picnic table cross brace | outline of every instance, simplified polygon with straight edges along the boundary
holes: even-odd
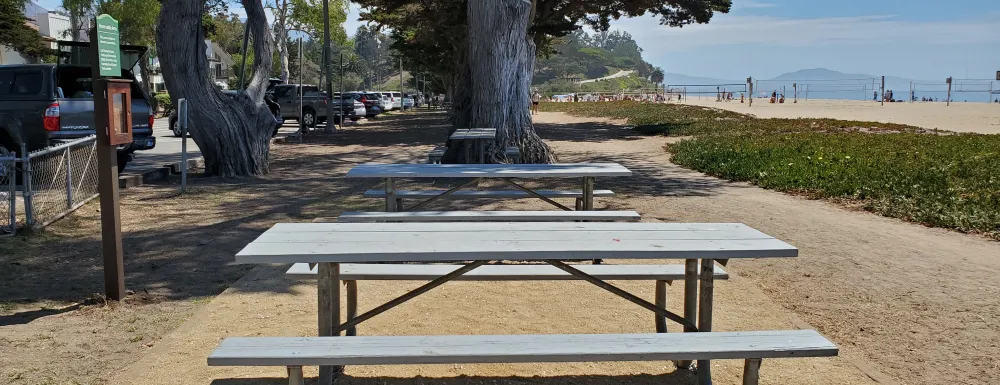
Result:
[[[480,260],[467,264],[451,272],[372,309],[356,317],[352,318],[350,313],[346,322],[335,327],[333,333],[338,334],[342,331],[347,331],[349,335],[356,335],[355,327],[359,324],[431,290],[472,270],[486,264],[491,261]],[[660,316],[683,325],[686,331],[699,331],[694,324],[682,317],[619,288],[579,270],[561,261],[547,260],[545,262],[595,285],[625,299],[649,310]],[[356,301],[356,284],[348,288],[349,300]],[[351,299],[351,288],[355,291],[355,297]]]

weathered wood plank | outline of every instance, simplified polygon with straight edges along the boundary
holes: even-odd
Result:
[[[468,199],[479,198],[531,198],[532,196],[526,192],[518,190],[459,190],[443,198],[464,198]],[[443,194],[447,190],[403,190],[395,192],[398,198],[429,198]],[[536,190],[537,193],[548,198],[583,198],[583,191],[562,190]],[[366,198],[385,198],[385,190],[368,190],[362,195]],[[594,197],[607,197],[614,196],[614,192],[610,190],[594,190]]]
[[[350,178],[380,178],[389,177],[422,178],[471,177],[496,178],[562,178],[631,176],[632,172],[620,164],[612,163],[541,164],[386,164],[377,164],[369,163],[356,166],[349,171],[346,176]]]
[[[345,281],[384,280],[429,281],[447,274],[461,267],[460,265],[385,264],[341,264],[340,278]],[[455,279],[469,281],[496,281],[577,280],[579,279],[551,265],[488,265],[479,267]],[[576,268],[599,279],[606,280],[682,280],[685,274],[684,265],[604,265],[572,265]],[[296,263],[289,268],[285,275],[297,278],[317,278],[317,267],[310,268],[308,263]],[[718,266],[715,270],[715,279],[729,279],[728,273]]]
[[[641,334],[513,335],[447,336],[359,336],[347,338],[313,337],[228,337],[209,355],[208,364],[212,366],[367,365],[488,363],[640,361],[772,358],[836,356],[839,348],[814,330]]]

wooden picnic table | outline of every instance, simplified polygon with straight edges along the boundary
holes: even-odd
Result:
[[[462,142],[463,149],[466,161],[470,163],[472,149],[476,149],[478,164],[486,164],[485,155],[488,142],[496,138],[496,128],[470,128],[468,129],[458,129],[454,131],[450,137],[451,140]]]
[[[236,254],[236,263],[318,263],[319,336],[339,336],[341,332],[491,261],[508,260],[545,262],[684,326],[685,332],[712,330],[715,261],[724,265],[733,258],[797,257],[798,251],[795,247],[743,224],[729,223],[601,223],[597,222],[531,223],[486,222],[482,223],[278,223]],[[424,262],[428,261],[472,261],[466,265],[365,313],[341,322],[340,309],[340,263]],[[562,262],[564,259],[685,259],[684,311],[682,317]],[[699,384],[711,384],[710,361],[698,360]],[[333,367],[322,367],[320,384],[328,384],[333,372]]]
[[[570,209],[540,194],[513,181],[513,179],[572,178],[581,178],[583,190],[583,210],[593,210],[593,197],[595,178],[602,177],[632,176],[632,172],[620,164],[614,163],[533,164],[379,164],[369,163],[356,166],[347,173],[347,178],[382,178],[384,182],[386,211],[398,211],[395,178],[472,178],[471,180],[406,209],[413,210],[465,188],[473,185],[483,178],[499,179],[529,194],[565,210]]]

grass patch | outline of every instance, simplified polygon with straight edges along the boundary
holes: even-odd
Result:
[[[906,125],[826,119],[761,119],[748,115],[695,106],[625,102],[607,103],[547,103],[543,110],[567,112],[574,115],[611,117],[627,120],[637,131],[647,134],[695,136],[669,146],[674,163],[725,179],[750,182],[765,188],[822,198],[859,202],[865,209],[882,215],[965,232],[983,233],[1000,240],[1000,135],[960,134],[923,129]]]

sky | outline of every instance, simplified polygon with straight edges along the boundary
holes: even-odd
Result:
[[[1000,0],[733,0],[733,8],[729,14],[716,14],[709,24],[674,28],[659,25],[657,18],[650,16],[614,21],[611,28],[629,32],[643,49],[646,60],[670,73],[724,79],[742,79],[749,76],[765,79],[801,69],[824,68],[850,73],[941,81],[946,77],[973,79],[993,79],[1000,68]],[[358,7],[351,3],[345,30],[351,35],[362,23],[357,21]],[[38,4],[50,9],[56,9],[61,0],[40,0]],[[244,14],[237,4],[231,7],[232,12]]]

